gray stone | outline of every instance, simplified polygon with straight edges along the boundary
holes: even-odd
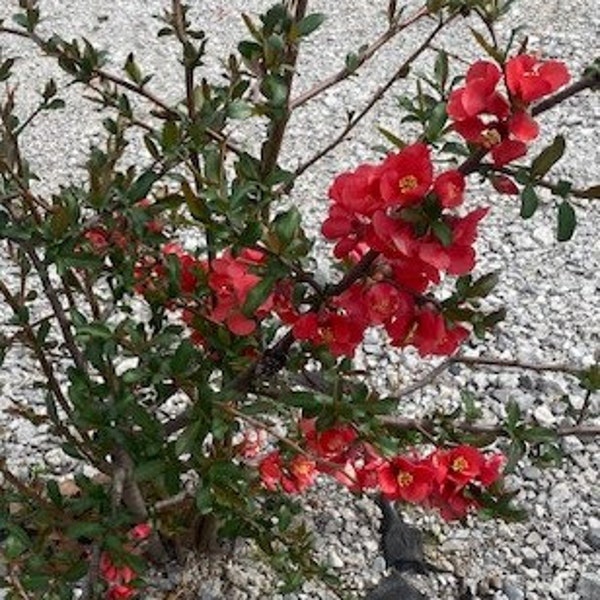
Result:
[[[581,600],[596,600],[600,599],[600,574],[589,572],[585,572],[580,577],[577,586],[577,591],[579,594]]]
[[[327,560],[329,565],[333,568],[340,569],[344,567],[344,562],[336,551],[332,549],[329,551]]]
[[[524,547],[521,552],[523,559],[524,564],[529,567],[534,567],[538,560],[538,555],[536,551],[532,548],[528,547]]]
[[[588,521],[588,528],[585,536],[585,540],[590,546],[596,550],[600,550],[600,520],[594,517],[590,517]]]
[[[508,600],[525,600],[525,594],[518,586],[511,582],[504,582],[503,587],[503,593],[507,596]]]
[[[540,425],[548,427],[554,425],[556,421],[556,418],[548,406],[544,404],[539,406],[535,408],[534,412],[534,416],[537,421]]]

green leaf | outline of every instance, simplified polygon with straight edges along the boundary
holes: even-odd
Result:
[[[500,271],[494,271],[479,278],[473,283],[466,297],[475,297],[482,298],[487,296],[496,286],[499,280]]]
[[[113,334],[111,330],[105,325],[100,323],[91,323],[77,328],[77,336],[83,338],[94,338],[102,340],[107,340],[111,339]]]
[[[600,390],[600,364],[594,364],[584,371],[579,375],[580,383],[583,388],[592,392]]]
[[[557,135],[551,145],[546,148],[532,161],[531,170],[531,176],[536,179],[542,178],[563,155],[566,148],[565,139],[562,135]]]
[[[276,281],[275,277],[265,276],[258,284],[252,288],[248,294],[245,302],[242,311],[247,317],[253,317],[257,310],[268,297]]]
[[[65,106],[65,102],[63,99],[59,98],[54,98],[46,105],[46,109],[49,110],[56,110],[63,109]]]
[[[447,82],[449,69],[448,64],[448,55],[444,50],[440,50],[436,58],[434,65],[434,71],[435,77],[442,91],[445,87]]]
[[[441,242],[444,247],[449,247],[452,243],[452,230],[447,224],[442,221],[437,221],[432,224],[432,230],[437,239]]]
[[[171,370],[174,375],[180,375],[187,371],[192,364],[196,353],[196,351],[191,341],[186,339],[181,342],[170,361],[170,366]]]
[[[520,214],[521,218],[526,219],[531,218],[538,208],[539,200],[536,191],[532,185],[528,184],[523,189],[521,193],[521,203]]]
[[[508,430],[512,433],[521,419],[521,411],[518,405],[514,400],[510,400],[507,405],[506,410],[507,415],[506,424]]]
[[[43,99],[46,101],[50,99],[55,96],[57,92],[57,88],[55,80],[51,78],[51,79],[47,81],[42,94]]]
[[[227,114],[230,118],[243,120],[253,116],[254,108],[252,104],[246,101],[242,100],[235,100],[227,106]]]
[[[549,428],[538,426],[525,427],[521,432],[519,436],[522,440],[535,443],[546,442],[557,440],[557,436],[556,432]]]
[[[306,36],[310,34],[320,27],[327,17],[321,13],[313,13],[303,18],[297,25],[298,36]]]
[[[2,544],[3,555],[10,561],[17,558],[29,547],[31,543],[25,531],[19,527],[12,526],[14,527],[10,527],[10,532]]]
[[[46,482],[46,487],[48,495],[50,499],[56,506],[61,507],[63,503],[63,499],[59,489],[58,482],[57,484],[56,480],[51,479]]]
[[[102,524],[95,522],[90,522],[80,521],[70,525],[67,530],[67,535],[73,539],[84,538],[89,538],[93,539],[102,536],[105,530],[104,526]]]
[[[179,129],[176,123],[172,121],[165,122],[162,132],[161,139],[161,143],[164,150],[168,152],[174,150],[178,143],[180,138]]]
[[[485,52],[497,62],[501,64],[504,62],[504,58],[503,54],[492,45],[488,43],[484,36],[473,28],[469,27],[473,36],[477,42],[485,51]]]
[[[135,477],[136,481],[144,481],[155,480],[162,475],[165,469],[165,463],[161,460],[157,459],[142,463],[135,468]]]
[[[576,215],[572,205],[565,200],[559,205],[558,214],[557,241],[568,241],[572,237],[576,224]]]
[[[287,246],[293,240],[295,236],[301,221],[300,213],[296,207],[293,207],[284,213],[278,214],[274,221],[274,229],[277,236],[284,246]]]
[[[146,171],[135,180],[127,193],[127,197],[130,201],[135,202],[146,197],[155,182],[159,179],[159,175],[152,171]]]
[[[16,60],[12,58],[7,58],[0,66],[0,82],[8,79],[11,75],[11,69],[15,61]]]
[[[263,81],[261,87],[261,91],[268,100],[270,105],[274,107],[280,107],[284,106],[287,100],[287,85],[282,77],[273,75],[268,75]]]
[[[407,144],[393,133],[389,130],[383,127],[379,126],[377,128],[380,133],[389,141],[393,144],[400,149],[404,148]]]
[[[425,132],[425,136],[428,141],[433,142],[438,139],[446,123],[448,118],[446,110],[446,104],[443,102],[438,102],[431,112],[427,128]]]
[[[137,84],[141,84],[143,77],[141,71],[134,58],[134,53],[130,52],[127,57],[124,67],[124,69],[127,74],[132,81]]]

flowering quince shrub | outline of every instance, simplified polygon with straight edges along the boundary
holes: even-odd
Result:
[[[566,140],[559,136],[529,162],[523,162],[542,125],[541,115],[570,96],[599,88],[600,66],[595,62],[579,77],[562,62],[510,46],[504,50],[473,28],[482,56],[466,69],[431,44],[440,32],[468,20],[492,30],[511,2],[431,0],[410,15],[388,2],[388,42],[420,21],[432,29],[414,53],[402,59],[388,86],[407,77],[419,56],[435,55],[433,77],[420,79],[414,97],[401,96],[402,119],[423,128],[410,142],[382,129],[392,148],[328,182],[320,234],[332,245],[332,262],[338,275],[325,283],[312,271],[310,239],[302,227],[300,210],[283,201],[303,174],[342,142],[369,110],[351,113],[346,128],[323,150],[312,153],[293,172],[284,168],[281,150],[290,116],[324,91],[375,61],[380,42],[347,57],[344,68],[295,97],[292,84],[302,41],[324,23],[324,14],[309,14],[306,1],[278,4],[256,19],[244,15],[248,35],[224,64],[225,78],[216,85],[202,78],[202,66],[207,37],[190,23],[186,5],[174,0],[164,15],[160,41],[178,48],[186,94],[182,101],[166,103],[131,53],[120,74],[91,43],[41,34],[38,2],[19,1],[12,24],[0,23],[0,36],[18,37],[58,62],[67,80],[45,82],[36,111],[25,117],[18,111],[18,90],[10,81],[18,63],[11,57],[0,59],[0,81],[5,82],[0,110],[0,233],[6,258],[14,261],[16,275],[0,280],[3,311],[12,315],[9,330],[0,337],[1,354],[28,351],[39,366],[46,410],[15,404],[12,415],[46,425],[58,447],[73,459],[75,493],[65,493],[60,478],[38,474],[18,478],[9,460],[1,459],[0,540],[11,597],[54,598],[121,598],[142,597],[146,566],[214,547],[222,537],[251,537],[279,574],[282,589],[294,589],[307,577],[332,577],[311,553],[311,535],[297,515],[302,505],[296,500],[324,476],[350,491],[436,510],[445,520],[459,520],[477,511],[505,519],[518,516],[502,478],[528,450],[549,454],[557,433],[535,425],[512,404],[504,422],[478,427],[473,401],[449,414],[423,415],[423,420],[404,419],[397,399],[374,391],[352,362],[369,329],[377,329],[390,347],[416,350],[421,357],[454,357],[466,339],[484,336],[502,318],[505,310],[483,311],[480,300],[492,293],[498,273],[476,274],[476,241],[491,205],[470,197],[472,177],[488,181],[500,194],[521,195],[520,216],[531,218],[540,204],[536,189],[543,186],[559,197],[557,238],[572,237],[576,217],[570,199],[599,197],[598,185],[583,191],[547,175],[564,152]],[[84,182],[42,194],[22,135],[31,122],[65,106],[59,89],[75,82],[101,106],[106,143],[90,149]],[[257,117],[267,122],[259,153],[249,153],[235,137],[232,122]],[[600,387],[598,366],[569,370],[589,396]],[[135,135],[147,152],[130,165],[124,149]],[[375,90],[369,106],[374,106],[384,92]],[[32,304],[41,295],[45,313]]]

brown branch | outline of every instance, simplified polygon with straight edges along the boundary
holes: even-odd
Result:
[[[403,21],[391,24],[385,32],[358,54],[356,61],[355,66],[351,69],[346,66],[337,72],[316,84],[311,88],[307,90],[294,99],[289,102],[289,110],[291,111],[301,106],[328,89],[352,76],[386,44],[401,32],[422,18],[429,15],[429,11],[425,6],[410,17]]]
[[[426,418],[420,419],[415,419],[402,417],[386,416],[382,416],[378,418],[382,425],[401,430],[423,430],[430,433],[435,433],[436,425],[432,420]],[[457,430],[466,433],[486,435],[493,435],[501,437],[508,437],[510,434],[506,428],[498,425],[472,423],[464,421],[457,423],[453,423],[452,427]],[[574,426],[559,427],[552,431],[559,437],[563,437],[572,435],[580,437],[594,437],[600,435],[600,426],[590,425],[586,426],[582,425]]]
[[[49,301],[62,333],[65,344],[68,349],[77,368],[85,373],[88,369],[87,364],[75,340],[71,329],[71,325],[68,319],[52,283],[46,266],[38,255],[34,247],[28,244],[23,244],[25,250],[36,270],[40,278],[45,294]]]
[[[149,515],[143,495],[134,477],[134,464],[132,459],[124,448],[118,446],[112,453],[115,465],[115,474],[119,477],[113,480],[113,504],[122,501],[137,522],[144,522],[148,520]],[[148,553],[151,558],[158,563],[162,563],[166,561],[167,554],[158,532],[153,529],[148,540]]]
[[[101,80],[110,82],[120,87],[128,90],[139,96],[144,98],[162,110],[166,116],[179,120],[182,116],[179,112],[171,107],[143,86],[134,83],[113,74],[101,68],[96,68],[92,70],[92,75],[91,80],[95,77]],[[0,26],[0,33],[5,33],[25,38],[34,42],[47,56],[51,56],[55,58],[60,58],[63,54],[58,50],[51,50],[48,46],[48,42],[33,32],[22,31],[11,27]],[[218,143],[223,145],[232,152],[238,155],[242,154],[243,151],[229,141],[226,135],[214,130],[211,128],[206,128],[205,132],[209,138]],[[95,89],[89,82],[81,82],[92,89]]]
[[[449,363],[456,363],[474,367],[481,366],[508,368],[513,368],[536,371],[537,372],[562,372],[577,377],[582,373],[582,370],[565,364],[542,364],[523,362],[512,359],[501,359],[489,357],[474,357],[459,355],[449,358]]]
[[[47,358],[43,350],[38,343],[35,332],[31,324],[25,322],[22,327],[28,343],[41,367],[49,388],[57,402],[71,421],[72,409],[55,375],[53,366]],[[77,439],[59,419],[49,415],[50,420],[60,433],[86,456],[92,463],[106,472],[110,472],[109,466],[105,463],[96,459],[89,451],[86,445],[92,441],[84,431],[77,430],[82,440]],[[0,292],[15,315],[21,311],[21,305],[1,279],[0,282]]]
[[[406,76],[411,65],[428,47],[430,43],[443,28],[450,23],[454,16],[451,16],[448,20],[440,22],[435,27],[417,48],[402,64],[388,80],[385,84],[378,88],[365,106],[357,115],[352,117],[339,135],[334,138],[331,142],[295,170],[293,181],[344,141],[347,136],[362,120],[384,96],[395,83],[400,79]]]
[[[546,111],[563,102],[567,99],[587,89],[591,89],[600,86],[600,71],[595,71],[591,73],[583,76],[579,79],[555,94],[539,102],[532,107],[531,112],[532,116],[536,116]]]

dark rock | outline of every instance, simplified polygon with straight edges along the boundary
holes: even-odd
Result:
[[[398,573],[394,573],[381,581],[376,588],[367,593],[365,600],[427,600],[426,596],[407,582]]]

